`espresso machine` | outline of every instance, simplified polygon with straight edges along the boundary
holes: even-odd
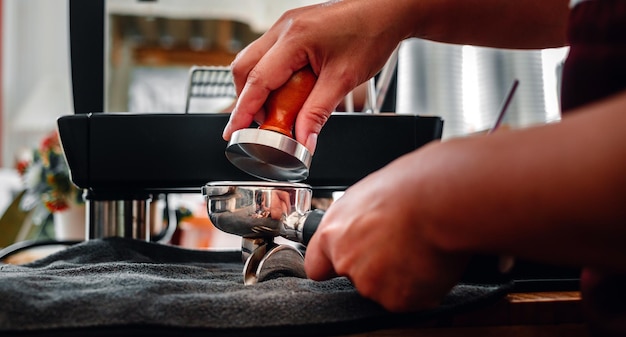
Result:
[[[444,122],[440,117],[385,113],[333,113],[319,135],[315,153],[312,157],[300,156],[298,166],[306,175],[280,181],[268,181],[233,164],[232,154],[241,159],[241,153],[222,138],[222,132],[229,118],[227,113],[104,113],[105,0],[82,1],[70,0],[70,44],[74,107],[74,114],[62,116],[58,121],[59,132],[73,183],[84,190],[88,214],[86,222],[87,239],[118,236],[150,241],[148,206],[157,195],[172,193],[204,193],[207,198],[207,210],[212,221],[219,229],[242,236],[242,256],[247,262],[244,268],[244,283],[254,283],[268,273],[264,268],[266,258],[276,256],[276,261],[285,261],[293,264],[289,269],[296,275],[302,275],[301,252],[272,242],[278,236],[304,244],[312,234],[302,230],[306,221],[318,222],[321,214],[312,208],[310,201],[317,197],[329,197],[334,192],[343,190],[397,158],[441,137]],[[282,222],[244,221],[233,221],[232,214],[248,203],[266,206],[271,220],[273,200],[284,192],[290,195],[287,207],[279,202],[283,211],[279,217],[289,219],[287,226]],[[573,273],[569,270],[562,271],[552,266],[516,263],[519,279],[532,281],[539,279],[560,288],[564,279],[568,286]],[[472,273],[488,277],[491,273],[480,267]],[[233,149],[230,160],[226,153],[227,148]],[[256,129],[260,125],[251,125],[249,129]]]
[[[148,207],[154,196],[166,193],[199,193],[207,183],[219,181],[248,182],[263,184],[264,180],[248,174],[231,163],[224,153],[229,143],[222,139],[222,132],[229,118],[229,114],[170,114],[88,113],[62,116],[58,120],[59,133],[73,182],[84,191],[88,214],[86,227],[88,239],[119,236],[149,241],[148,220]],[[410,115],[351,113],[334,113],[319,135],[317,148],[310,164],[310,174],[301,183],[310,186],[311,196],[325,197],[336,191],[341,191],[393,160],[441,136],[443,124],[442,118]]]

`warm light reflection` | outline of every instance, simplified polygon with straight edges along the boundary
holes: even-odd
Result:
[[[476,48],[473,46],[466,45],[462,47],[462,85],[463,89],[462,94],[462,108],[463,120],[467,122],[469,128],[474,129],[478,128],[484,124],[483,115],[480,111],[479,93],[478,78],[478,68]]]
[[[569,47],[565,47],[561,48],[547,49],[541,51],[542,62],[544,71],[543,72],[544,94],[545,99],[546,119],[547,122],[551,122],[560,120],[560,105],[559,101],[560,93],[560,66],[569,51]]]

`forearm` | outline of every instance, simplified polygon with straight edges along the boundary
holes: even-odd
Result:
[[[430,223],[438,225],[429,231],[433,236],[433,240],[449,250],[513,255],[555,263],[591,266],[626,271],[626,251],[623,242],[626,237],[626,196],[626,112],[626,92],[619,96],[586,108],[557,124],[523,130],[497,133],[486,137],[455,141],[431,147],[430,151],[438,151],[446,167],[438,167],[437,178],[418,182],[428,193],[419,211]],[[433,187],[431,181],[443,182]]]
[[[392,31],[397,29],[400,36],[407,37],[416,37],[448,43],[467,44],[504,48],[540,48],[564,46],[566,42],[566,28],[569,11],[567,0],[537,0],[517,1],[495,0],[405,0],[394,2],[398,6],[389,6],[388,1],[367,0],[368,4],[366,11],[372,10],[368,16],[371,23],[389,26]]]

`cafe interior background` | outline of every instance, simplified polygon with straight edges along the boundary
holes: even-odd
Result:
[[[164,113],[184,113],[186,109],[187,84],[192,66],[227,66],[241,49],[258,37],[285,11],[291,8],[319,2],[314,0],[160,0],[156,1],[106,0],[105,112]],[[561,66],[568,48],[528,51],[508,50],[450,45],[414,39],[402,43],[390,65],[396,74],[387,100],[393,103],[388,112],[441,116],[445,122],[442,140],[468,136],[488,129],[494,123],[499,108],[512,82],[518,78],[520,85],[502,125],[513,128],[558,121],[560,117],[558,99]],[[16,199],[26,187],[26,176],[19,166],[33,160],[33,153],[56,128],[56,118],[73,113],[70,67],[68,24],[68,0],[1,0],[1,67],[2,83],[0,121],[0,215],[7,213]],[[221,247],[240,247],[240,239],[212,229],[202,205],[201,196],[180,195],[174,198],[169,206],[187,212],[178,225],[182,234],[176,244],[196,248]],[[226,113],[235,98],[221,97],[189,106],[189,113],[200,112]],[[29,224],[29,230],[22,229],[13,241],[31,239],[41,235],[56,236],[55,232],[44,231],[40,222]]]

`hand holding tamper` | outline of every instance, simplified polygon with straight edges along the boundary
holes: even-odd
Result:
[[[312,155],[305,147],[294,139],[292,131],[296,117],[313,88],[317,79],[309,65],[295,72],[289,80],[281,87],[270,93],[265,104],[266,119],[258,128],[252,128],[242,129],[234,132],[226,149],[226,156],[236,167],[258,178],[266,180],[295,182],[305,180],[308,176]]]

